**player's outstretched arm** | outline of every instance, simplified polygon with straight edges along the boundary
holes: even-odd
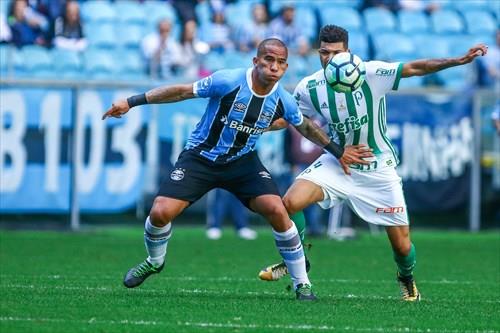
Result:
[[[170,85],[158,87],[148,91],[148,92],[130,97],[126,99],[115,101],[112,106],[102,117],[103,120],[108,117],[121,118],[121,116],[129,111],[132,107],[147,104],[155,104],[175,102],[193,98],[195,97],[192,84],[181,84],[177,85]]]
[[[288,127],[289,123],[284,119],[282,118],[278,118],[280,119],[275,120],[269,127],[264,130],[264,132],[274,131],[283,129],[287,127]]]
[[[363,160],[363,158],[374,156],[370,148],[363,144],[359,145],[348,146],[342,147],[331,140],[325,132],[317,125],[305,116],[302,124],[295,127],[302,135],[314,143],[322,147],[337,158],[338,158],[345,173],[350,175],[349,168],[349,164],[364,164],[368,166],[369,162]]]
[[[484,56],[487,52],[487,46],[483,44],[478,44],[469,49],[469,51],[464,55],[460,57],[449,58],[433,59],[424,59],[412,61],[404,64],[402,71],[402,77],[420,76],[432,73],[451,67],[467,64],[473,61],[476,57],[480,56]]]

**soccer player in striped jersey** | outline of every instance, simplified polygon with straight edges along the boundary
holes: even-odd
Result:
[[[294,284],[297,300],[312,300],[316,298],[311,289],[311,285],[307,275],[303,250],[297,229],[288,216],[276,186],[270,174],[262,164],[254,150],[256,142],[262,133],[273,125],[277,119],[282,118],[297,128],[300,133],[347,163],[365,163],[362,158],[373,155],[363,145],[342,147],[335,143],[319,128],[301,114],[293,98],[278,82],[287,69],[287,48],[279,39],[271,38],[261,42],[251,68],[219,71],[208,77],[194,83],[158,87],[143,94],[116,101],[102,117],[120,117],[135,106],[150,103],[169,103],[197,97],[210,98],[205,113],[188,140],[186,147],[180,155],[169,177],[162,183],[145,224],[145,242],[148,258],[128,271],[124,279],[124,285],[129,288],[138,287],[150,274],[158,273],[163,269],[168,241],[171,235],[171,221],[185,209],[213,188],[223,188],[233,193],[249,208],[266,218],[272,226],[276,244]]]
[[[472,47],[464,56],[455,58],[418,60],[405,63],[400,62],[390,63],[379,61],[365,61],[366,75],[364,83],[352,93],[339,93],[334,91],[326,81],[323,68],[300,81],[295,90],[294,95],[301,111],[307,117],[320,116],[328,122],[330,137],[343,146],[348,145],[367,144],[375,156],[364,160],[370,161],[368,165],[352,164],[348,166],[328,155],[322,155],[299,175],[284,197],[285,206],[297,226],[300,235],[304,235],[305,223],[301,211],[309,205],[317,203],[324,209],[330,208],[337,202],[345,201],[357,215],[369,223],[384,226],[392,247],[397,268],[397,276],[403,299],[407,301],[418,301],[420,296],[413,277],[413,271],[416,261],[416,250],[410,239],[408,216],[401,181],[395,169],[399,162],[393,146],[387,135],[385,94],[392,90],[397,90],[401,78],[432,73],[451,67],[469,63],[478,56],[486,54],[488,48],[482,44]],[[320,41],[319,54],[321,63],[324,69],[330,59],[338,53],[348,51],[348,32],[343,28],[333,25],[326,25],[321,29],[319,37]],[[261,280],[277,280],[288,273],[284,264],[280,263],[267,267],[259,273]]]

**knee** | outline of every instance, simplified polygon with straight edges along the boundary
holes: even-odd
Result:
[[[154,201],[153,205],[150,212],[150,218],[151,224],[152,224],[157,227],[162,227],[166,225],[171,221],[171,217],[169,213],[168,206],[161,198],[156,198]]]
[[[411,250],[411,242],[405,240],[405,241],[398,242],[398,243],[394,248],[394,252],[400,256],[405,256],[405,257],[409,255]]]
[[[283,204],[289,214],[292,215],[298,212],[300,209],[297,208],[297,202],[289,196],[285,195],[282,200],[283,200]]]

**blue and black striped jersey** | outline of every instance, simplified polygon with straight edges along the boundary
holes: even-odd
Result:
[[[279,118],[283,118],[291,124],[296,126],[302,123],[303,117],[298,108],[295,100],[278,82],[266,96],[259,95],[252,91],[251,68],[245,69],[223,70],[215,72],[210,76],[198,81],[193,84],[193,91],[196,96],[210,98],[205,113],[188,140],[185,149],[194,150],[204,157],[219,164],[223,164],[237,159],[253,150],[258,139],[265,129],[270,126],[273,121]]]

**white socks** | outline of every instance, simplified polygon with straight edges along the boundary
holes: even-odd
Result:
[[[147,259],[150,263],[156,266],[160,266],[164,263],[168,242],[171,236],[171,223],[169,223],[165,226],[160,228],[152,225],[150,221],[150,217],[148,216],[145,223],[145,228],[144,237],[146,249],[149,255]]]
[[[276,245],[287,267],[292,279],[295,288],[299,284],[310,284],[307,274],[306,269],[304,252],[296,226],[294,223],[291,228],[284,232],[278,232],[273,229]]]

